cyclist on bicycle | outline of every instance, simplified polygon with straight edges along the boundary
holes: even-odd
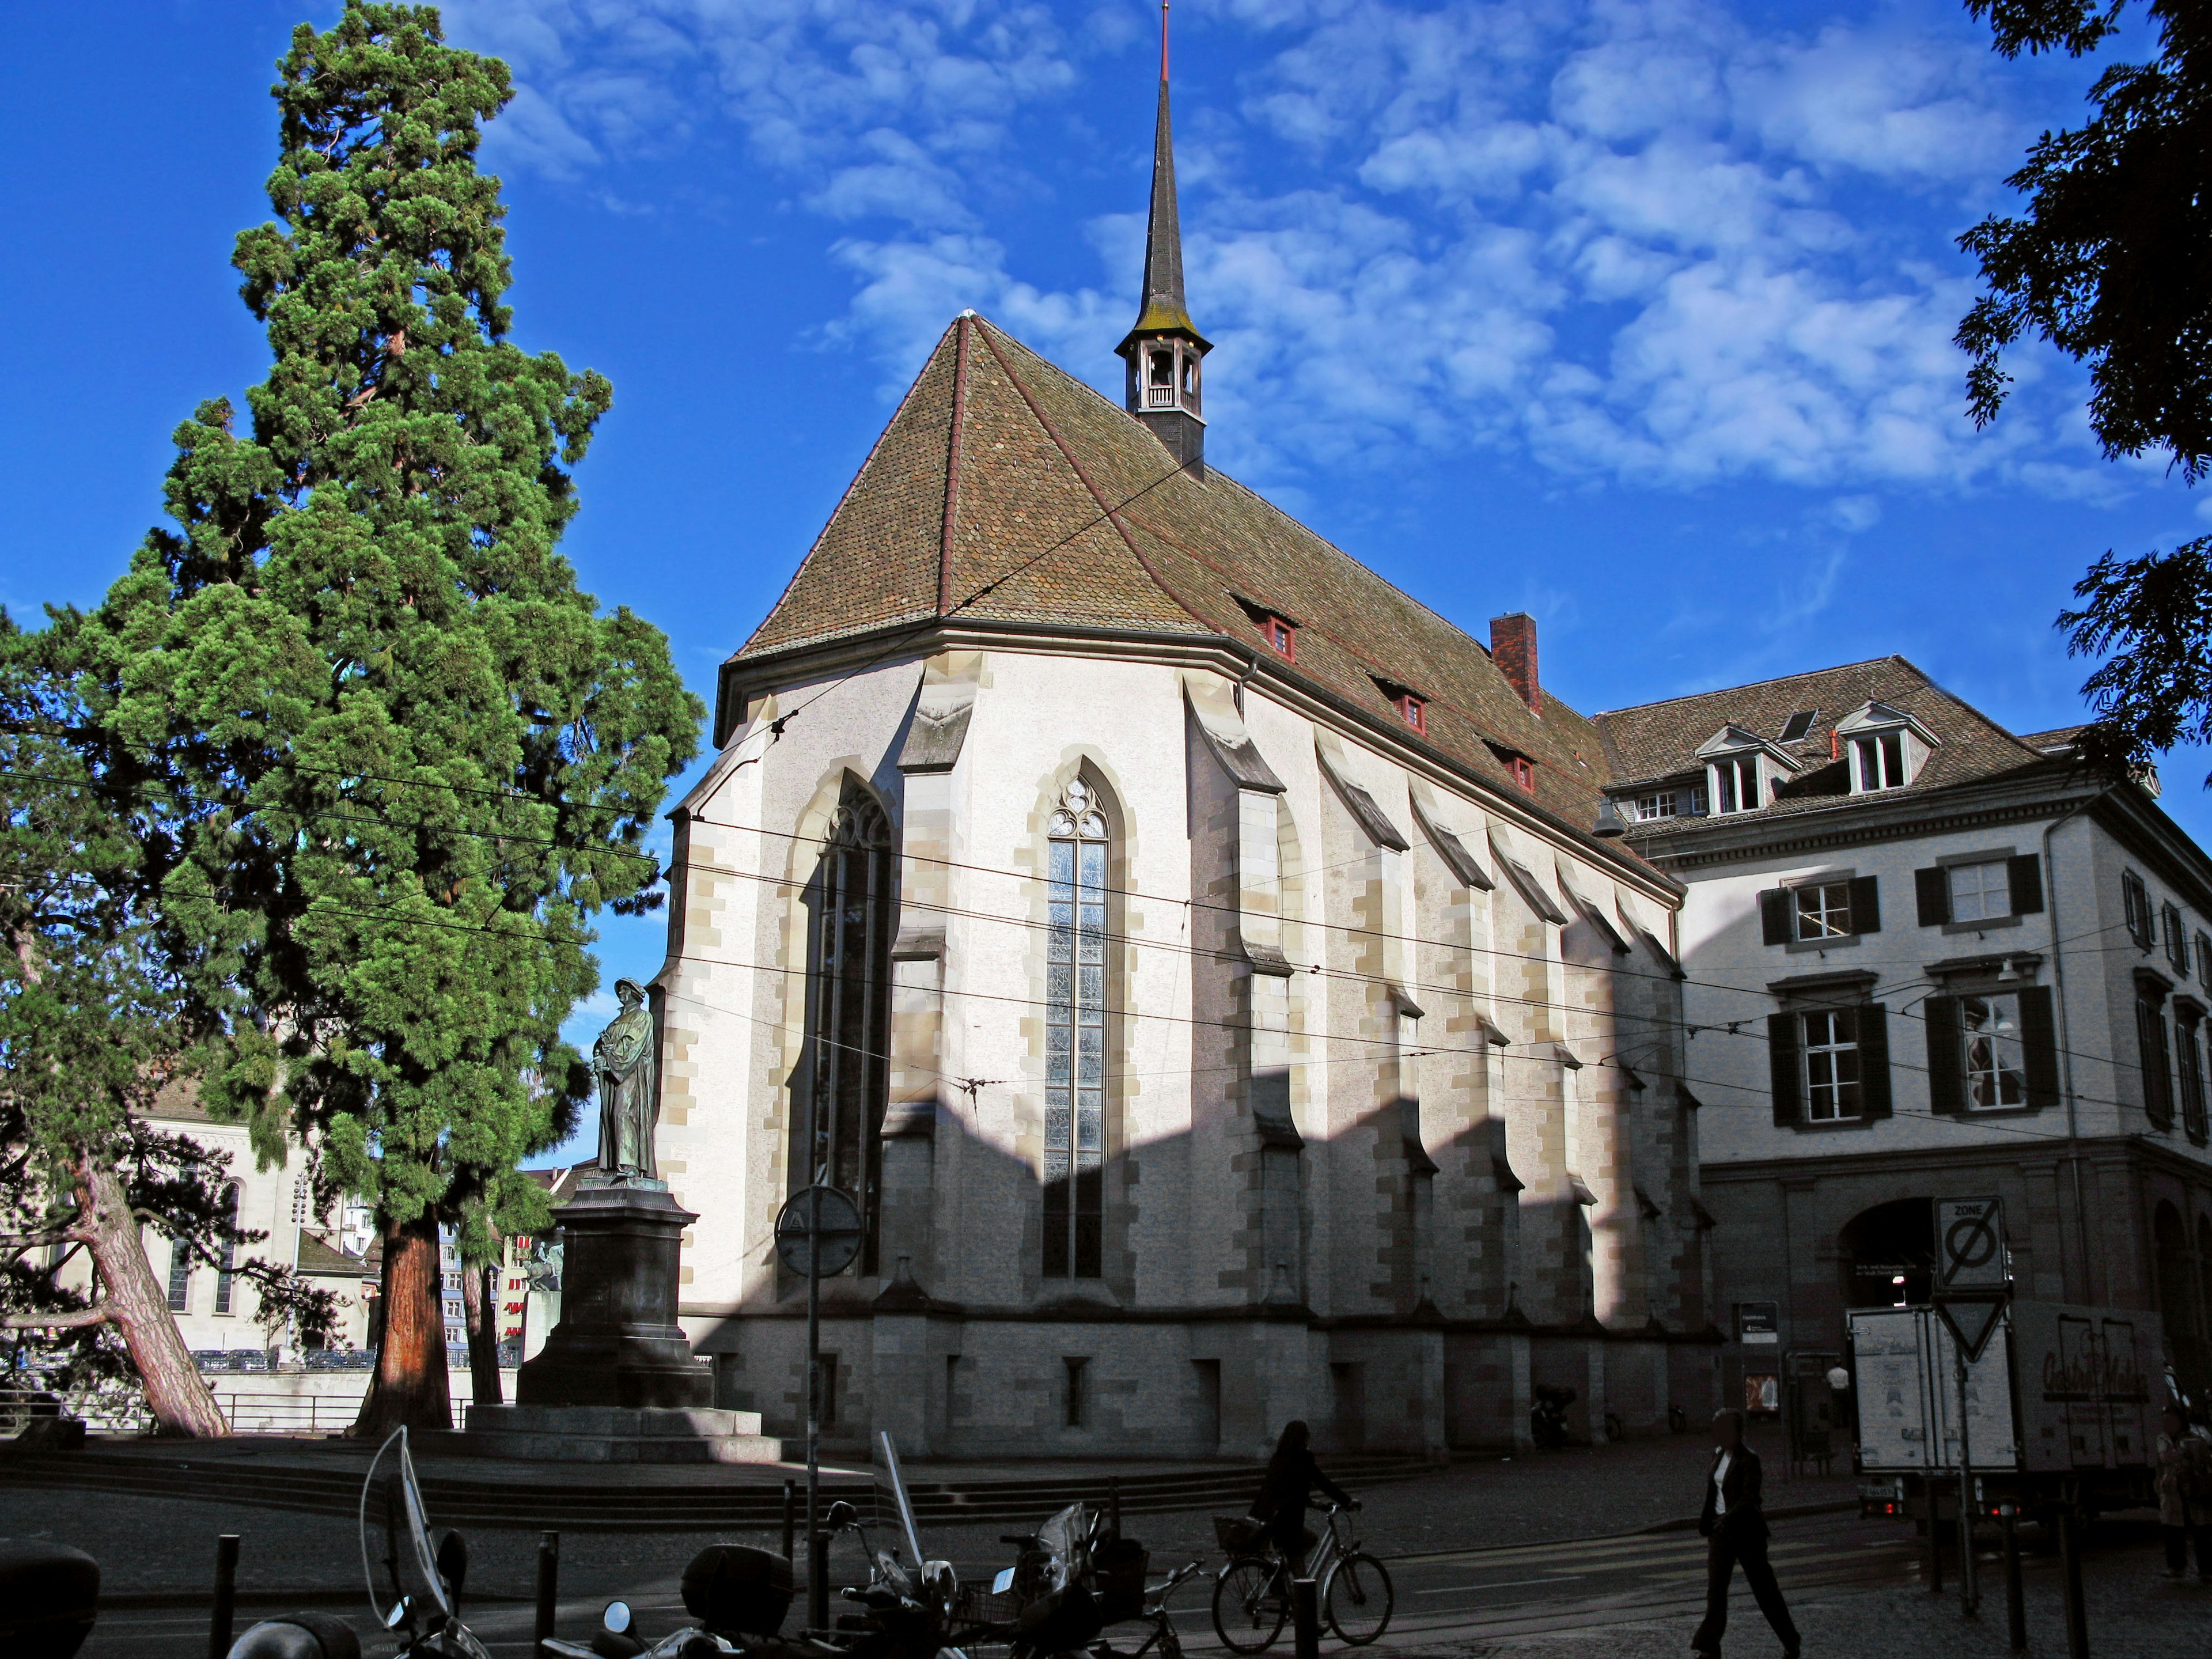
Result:
[[[1305,1514],[1316,1487],[1340,1505],[1355,1510],[1360,1506],[1320,1469],[1309,1448],[1310,1431],[1304,1420],[1292,1420],[1286,1425],[1265,1470],[1261,1488],[1250,1512],[1295,1575],[1301,1571],[1310,1537],[1304,1525]]]

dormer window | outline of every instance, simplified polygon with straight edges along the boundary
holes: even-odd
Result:
[[[1374,683],[1403,722],[1419,733],[1426,734],[1426,708],[1429,699],[1420,693],[1404,684],[1376,677]],[[1501,759],[1506,751],[1500,750]]]
[[[1762,805],[1759,755],[1755,753],[1720,757],[1712,763],[1711,797],[1717,814],[1729,814],[1752,811]]]
[[[1524,791],[1534,793],[1535,787],[1534,763],[1526,756],[1515,755],[1510,758],[1509,770],[1515,783]]]
[[[1861,793],[1899,787],[1907,781],[1903,732],[1892,732],[1854,739],[1852,746],[1856,790]]]
[[[1295,660],[1295,628],[1279,616],[1268,615],[1260,624],[1261,635],[1267,644],[1287,659]]]
[[[1902,788],[1914,781],[1935,744],[1934,735],[1909,712],[1875,701],[1869,702],[1838,723],[1833,739],[1838,757],[1846,761],[1851,792],[1856,795]]]

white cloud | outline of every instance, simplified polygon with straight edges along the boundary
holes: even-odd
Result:
[[[1568,477],[1619,476],[1686,485],[1753,476],[1820,488],[1953,487],[1994,471],[2058,494],[2086,488],[2078,470],[2034,458],[2052,442],[2066,387],[2023,385],[2002,428],[1977,436],[1961,415],[1964,362],[1948,340],[1971,292],[1948,237],[2021,137],[1974,33],[1840,22],[1801,34],[1683,0],[1212,0],[1210,24],[1247,52],[1237,100],[1179,109],[1185,232],[1193,304],[1218,347],[1209,392],[1222,460],[1259,478],[1484,445],[1522,453]],[[455,37],[509,54],[523,89],[498,138],[516,163],[574,175],[602,158],[682,143],[702,123],[733,123],[788,200],[818,216],[855,289],[822,340],[875,355],[900,385],[955,312],[972,305],[1103,386],[1127,313],[1142,227],[1125,211],[1074,224],[1101,255],[1098,283],[1048,289],[1024,280],[994,228],[992,183],[1074,181],[1060,124],[1085,54],[1120,50],[1141,27],[1136,8],[1103,7],[1065,24],[1043,5],[989,0],[459,0],[447,9]]]

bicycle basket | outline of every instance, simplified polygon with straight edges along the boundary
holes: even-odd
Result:
[[[1217,1539],[1222,1548],[1232,1557],[1255,1555],[1261,1553],[1265,1536],[1263,1525],[1247,1516],[1231,1516],[1217,1515],[1213,1519]]]

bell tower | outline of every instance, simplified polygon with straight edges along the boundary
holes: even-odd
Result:
[[[1188,317],[1185,296],[1170,115],[1168,64],[1167,6],[1164,0],[1155,153],[1139,317],[1116,349],[1126,363],[1125,395],[1127,410],[1149,428],[1194,477],[1204,478],[1201,358],[1212,349]]]

